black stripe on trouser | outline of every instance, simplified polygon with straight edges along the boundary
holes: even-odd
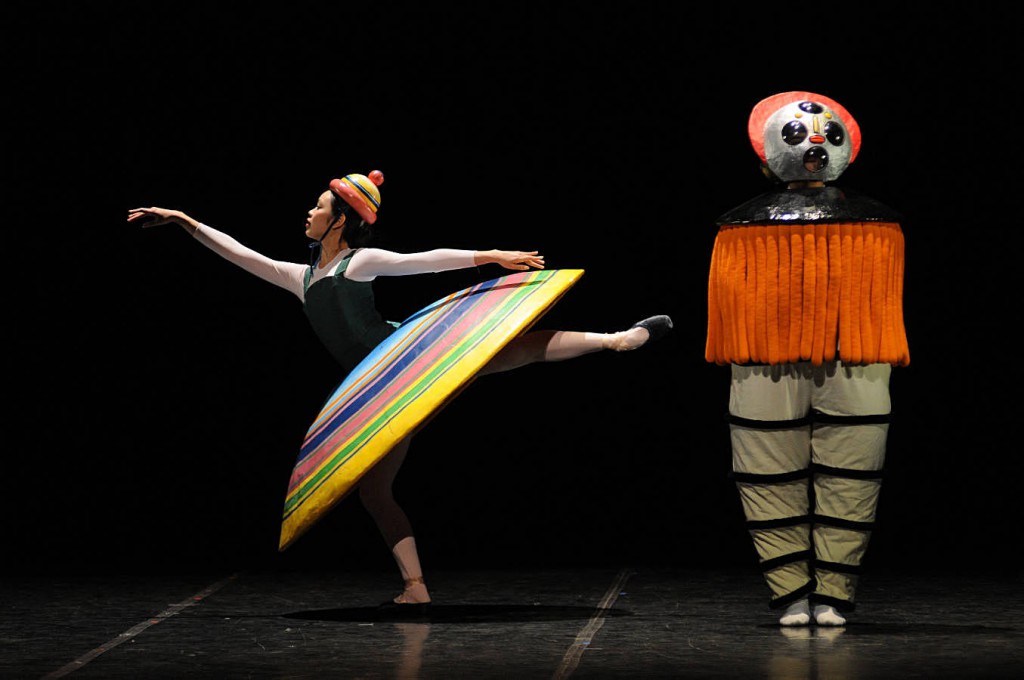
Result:
[[[813,423],[845,425],[883,424],[892,422],[892,414],[854,415],[834,415],[826,414],[816,410],[812,410],[805,416],[800,418],[787,420],[760,420],[746,418],[726,413],[725,419],[729,424],[752,429],[766,430],[791,429],[808,425]]]
[[[738,472],[733,471],[729,473],[729,477],[738,483],[757,484],[779,484],[806,478],[810,476],[810,469],[803,469],[780,473],[767,474]]]
[[[812,473],[851,479],[866,480],[879,479],[885,475],[882,470],[864,470],[834,467],[812,462],[810,468]]]
[[[789,429],[806,426],[812,423],[810,415],[801,418],[789,420],[758,420],[745,418],[731,414],[727,414],[724,419],[731,425],[753,429],[766,430]]]
[[[818,524],[856,531],[868,532],[874,529],[875,523],[871,522],[857,521],[815,514],[810,517],[813,524]]]
[[[863,572],[861,565],[852,565],[833,562],[813,558],[812,562],[815,569],[819,568],[824,570],[851,575],[861,575]]]
[[[748,530],[756,530],[769,529],[783,527],[797,526],[801,524],[807,524],[811,522],[811,515],[802,515],[798,516],[770,519],[768,520],[746,520],[745,525]]]
[[[814,473],[837,477],[862,480],[881,479],[884,475],[883,470],[861,470],[828,466],[818,463],[811,463],[810,468],[780,473],[767,474],[757,473],[748,473],[731,471],[728,476],[737,483],[756,484],[778,484],[808,478]]]
[[[892,422],[892,414],[854,415],[836,415],[826,414],[816,410],[811,410],[810,418],[816,423],[846,425],[883,424]]]

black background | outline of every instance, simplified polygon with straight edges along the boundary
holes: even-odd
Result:
[[[970,14],[940,14],[932,6],[864,15],[853,8],[768,7],[759,16],[711,7],[696,15],[677,3],[587,3],[544,5],[447,4],[179,9],[8,10],[11,124],[6,149],[8,275],[5,568],[16,571],[214,569],[248,566],[393,569],[391,558],[358,501],[348,498],[285,553],[276,552],[284,490],[305,429],[340,376],[291,296],[225,263],[175,228],[142,230],[123,221],[126,208],[150,205],[179,208],[273,258],[300,261],[307,257],[304,216],[332,177],[382,169],[381,244],[402,252],[435,247],[538,249],[550,268],[584,268],[586,274],[537,327],[614,332],[654,313],[673,316],[673,335],[636,353],[590,355],[565,363],[538,365],[476,381],[416,438],[395,490],[414,523],[425,569],[642,563],[702,567],[756,564],[729,472],[728,369],[705,363],[706,280],[717,215],[769,188],[747,139],[746,118],[759,99],[786,90],[818,91],[843,103],[863,128],[861,155],[836,183],[879,199],[903,214],[907,245],[905,301],[912,365],[894,371],[887,475],[868,564],[904,568],[1015,569],[1020,448],[1018,434],[1020,100],[1010,60],[1017,51],[1009,17],[976,2]],[[378,281],[378,304],[399,320],[446,293],[505,271],[488,268]]]

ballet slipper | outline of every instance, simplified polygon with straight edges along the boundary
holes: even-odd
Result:
[[[673,323],[670,317],[666,315],[656,315],[637,322],[630,328],[643,328],[649,332],[649,339],[643,344],[661,339],[673,328]]]

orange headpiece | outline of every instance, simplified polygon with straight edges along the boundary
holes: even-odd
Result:
[[[828,181],[836,179],[857,156],[861,142],[861,132],[858,124],[846,109],[829,97],[805,91],[791,91],[773,95],[762,100],[753,109],[748,120],[748,134],[754,150],[775,176],[785,182],[801,180],[817,180]]]

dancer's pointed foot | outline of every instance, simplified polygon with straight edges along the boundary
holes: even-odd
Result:
[[[637,322],[627,330],[609,335],[605,345],[606,349],[611,349],[617,351],[631,351],[639,348],[650,342],[663,338],[674,327],[671,318],[666,315],[656,315]]]
[[[779,620],[780,626],[807,626],[810,622],[810,607],[807,599],[803,599],[793,603],[788,606]]]
[[[814,610],[814,614],[815,622],[820,626],[844,626],[847,620],[835,609],[831,606],[827,605],[815,605]]]
[[[673,323],[670,317],[666,315],[658,315],[649,317],[634,324],[630,329],[642,328],[648,331],[649,335],[648,341],[654,341],[663,338],[673,327]]]

